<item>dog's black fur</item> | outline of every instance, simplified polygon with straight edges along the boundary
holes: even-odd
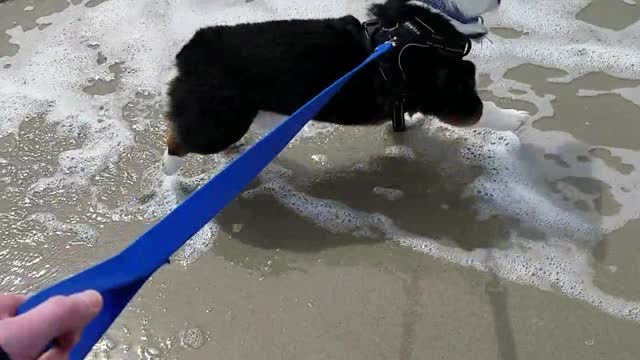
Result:
[[[260,109],[289,115],[337,79],[361,63],[370,54],[363,40],[362,25],[354,16],[333,19],[278,21],[230,26],[217,26],[200,29],[178,54],[176,60],[178,74],[169,85],[169,105],[167,117],[171,126],[167,141],[169,155],[183,156],[188,153],[211,154],[225,150],[244,136]],[[455,125],[469,125],[478,121],[482,112],[482,104],[476,90],[475,67],[471,62],[446,56],[432,49],[409,50],[403,57],[403,66],[407,75],[405,111],[435,115],[445,121]],[[370,65],[356,75],[316,117],[317,120],[342,124],[374,124],[390,118],[392,111],[392,96],[376,65]],[[448,36],[463,36],[440,15],[419,7],[407,5],[406,0],[388,0],[385,4],[372,5],[370,13],[389,27],[414,16]]]

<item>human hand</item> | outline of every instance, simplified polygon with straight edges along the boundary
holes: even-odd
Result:
[[[79,340],[83,329],[92,321],[102,308],[103,302],[102,296],[97,292],[91,290],[69,296],[59,296],[53,297],[31,310],[19,316],[15,316],[18,307],[26,300],[26,296],[9,294],[0,296],[0,346],[11,360],[57,360],[68,359],[70,351]],[[48,345],[55,340],[57,346],[42,354]]]

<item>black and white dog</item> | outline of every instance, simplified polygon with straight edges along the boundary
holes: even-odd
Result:
[[[177,75],[169,82],[167,119],[169,123],[164,160],[164,173],[174,175],[188,153],[209,154],[221,152],[237,142],[244,136],[260,110],[290,114],[369,56],[376,46],[388,40],[395,41],[394,50],[356,75],[314,119],[321,121],[350,125],[375,124],[393,118],[395,128],[401,131],[405,112],[432,115],[447,123],[458,126],[469,126],[478,123],[483,113],[483,106],[476,89],[476,70],[473,63],[463,59],[470,49],[472,41],[484,37],[487,32],[479,16],[498,7],[501,0],[388,0],[369,9],[373,19],[363,24],[353,16],[331,19],[275,21],[260,23],[209,27],[198,30],[176,57]]]

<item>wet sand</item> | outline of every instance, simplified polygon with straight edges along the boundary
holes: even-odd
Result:
[[[505,279],[496,272],[478,270],[417,251],[389,239],[377,229],[363,236],[321,225],[267,191],[237,198],[197,239],[151,279],[90,356],[95,359],[443,359],[637,359],[640,355],[640,323],[614,315],[551,286],[544,288]],[[103,166],[71,187],[56,183],[45,186],[37,180],[54,178],[63,152],[81,148],[92,138],[89,130],[70,130],[48,122],[44,113],[22,120],[18,131],[0,136],[0,291],[33,291],[116,253],[158,219],[163,213],[166,181],[158,175],[164,125],[160,120],[160,96],[139,91],[127,101],[119,115],[131,131],[132,145],[120,156],[102,159]],[[360,212],[384,214],[403,230],[465,252],[483,251],[486,267],[499,266],[503,252],[522,246],[512,240],[513,234],[544,244],[550,235],[514,215],[481,216],[476,198],[466,196],[466,189],[486,170],[464,164],[458,157],[459,146],[438,138],[419,135],[417,124],[406,134],[393,134],[388,127],[350,128],[300,139],[279,158],[276,164],[291,171],[287,188],[314,199],[329,199]],[[630,88],[637,92],[640,80],[624,79],[602,73],[591,73],[566,83],[552,81],[567,71],[529,64],[510,68],[503,77],[527,86],[538,97],[554,96],[552,115],[523,99],[519,88],[508,88],[509,97],[491,87],[501,79],[485,79],[483,96],[501,106],[531,111],[534,121],[519,132],[531,166],[545,175],[545,184],[572,213],[615,218],[624,207],[616,195],[626,184],[597,180],[597,163],[617,174],[637,179],[640,151],[638,105],[611,90]],[[638,254],[639,221],[633,219],[586,249],[595,286],[622,301],[640,301]],[[26,31],[48,31],[34,19],[77,6],[103,6],[95,0],[85,4],[10,0],[0,4],[0,74],[21,49],[9,43],[5,31],[19,24]],[[114,76],[91,80],[78,90],[91,95],[91,102],[124,91],[119,78],[128,68],[95,48],[95,61]],[[602,15],[602,1],[596,1],[578,15],[579,20],[616,29],[639,20],[638,5],[615,4],[616,11]],[[172,190],[178,200],[214,173],[221,159],[192,157]],[[526,140],[540,132],[573,136],[560,147],[550,149]],[[527,31],[500,26],[495,37],[526,41]],[[399,156],[389,146],[413,148],[413,157]],[[266,176],[252,184],[252,190],[269,182]],[[579,90],[607,92],[578,97]],[[109,118],[98,111],[97,121]]]

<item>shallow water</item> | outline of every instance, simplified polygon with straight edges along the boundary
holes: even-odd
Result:
[[[414,118],[407,133],[395,134],[386,126],[359,128],[313,124],[225,211],[202,230],[147,284],[91,355],[97,359],[197,359],[350,358],[354,359],[493,358],[636,359],[640,356],[640,288],[637,284],[640,220],[640,90],[639,4],[615,0],[528,1],[511,0],[485,19],[493,34],[471,53],[479,68],[484,97],[502,106],[531,111],[532,118],[517,134],[454,129],[425,118]],[[160,171],[164,125],[161,119],[164,81],[176,51],[200,25],[293,17],[339,16],[351,12],[364,20],[365,1],[331,0],[316,4],[295,0],[153,1],[7,1],[0,6],[0,291],[30,292],[80,270],[119,251],[231,159],[223,156],[193,157],[175,180],[165,178]],[[262,113],[259,122],[245,141],[250,143],[282,117]]]

